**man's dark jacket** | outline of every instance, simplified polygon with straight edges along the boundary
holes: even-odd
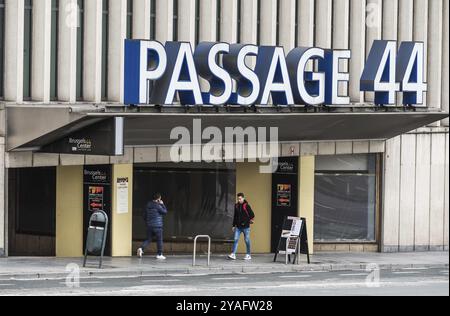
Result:
[[[235,212],[234,216],[233,227],[236,227],[241,229],[245,229],[250,228],[251,223],[255,217],[255,215],[251,207],[247,201],[246,202],[245,200],[243,204],[237,203],[235,206]]]
[[[167,209],[165,205],[152,201],[150,201],[147,205],[145,210],[144,211],[144,219],[147,225],[147,227],[158,228],[162,228],[163,226],[163,216],[167,214]]]

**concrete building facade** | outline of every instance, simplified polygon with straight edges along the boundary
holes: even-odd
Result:
[[[169,147],[151,142],[144,146],[126,145],[124,156],[103,156],[42,153],[32,148],[12,150],[8,144],[12,138],[8,110],[17,107],[30,111],[34,108],[67,109],[74,113],[88,109],[92,112],[102,111],[119,113],[124,111],[124,42],[125,38],[189,42],[193,47],[204,41],[281,46],[287,51],[300,46],[352,50],[352,58],[344,67],[350,74],[349,86],[341,89],[352,98],[348,108],[361,110],[374,108],[374,94],[360,91],[360,78],[374,40],[416,41],[425,43],[426,80],[428,87],[424,102],[430,110],[449,113],[449,48],[449,1],[443,0],[0,0],[0,255],[52,255],[64,257],[80,256],[83,250],[84,172],[86,166],[110,166],[113,186],[118,178],[129,178],[129,213],[117,213],[117,191],[111,190],[112,231],[111,232],[111,256],[131,256],[141,238],[136,233],[139,219],[136,195],[142,184],[135,179],[143,173],[172,172],[181,168],[191,175],[197,170],[215,170],[232,182],[228,195],[245,192],[258,213],[253,231],[255,252],[271,252],[272,235],[272,175],[258,173],[259,163],[246,161],[248,155],[245,149],[233,158],[244,160],[225,167],[192,165],[174,167]],[[319,140],[304,140],[299,134],[298,141],[281,141],[276,157],[296,157],[298,162],[298,214],[308,219],[311,249],[318,251],[378,251],[382,252],[448,250],[449,226],[449,118],[391,138]],[[364,236],[359,236],[360,227],[342,224],[343,218],[322,218],[319,197],[325,200],[330,191],[316,186],[339,182],[335,177],[350,171],[352,178],[347,184],[350,189],[361,173],[373,174],[373,178],[363,182],[369,185],[370,209],[361,221],[365,221]],[[166,238],[169,251],[190,251],[189,231],[175,227],[173,234]],[[367,167],[330,170],[327,166],[355,160]],[[50,116],[37,124],[48,132],[62,128]],[[213,249],[218,252],[230,250],[223,235],[219,234]],[[327,229],[347,228],[348,234],[327,233]],[[32,226],[44,217],[49,219],[38,228]],[[191,179],[191,188],[204,182]],[[42,192],[36,188],[48,187],[50,191]],[[45,217],[35,213],[44,208]]]

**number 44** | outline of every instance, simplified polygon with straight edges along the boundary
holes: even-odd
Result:
[[[375,104],[380,105],[395,105],[397,92],[403,92],[403,105],[407,106],[419,106],[423,105],[424,94],[427,90],[427,86],[424,80],[424,43],[418,42],[402,42],[397,53],[397,42],[393,41],[375,41],[370,52],[369,57],[361,78],[361,91],[371,92],[375,92]]]

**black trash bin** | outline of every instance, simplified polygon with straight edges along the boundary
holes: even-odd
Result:
[[[108,228],[108,218],[107,214],[103,211],[95,211],[91,216],[89,222],[89,226],[86,241],[86,246],[83,267],[86,267],[87,257],[92,256],[100,257],[99,264],[99,269],[101,269],[102,265],[106,242],[107,238]]]

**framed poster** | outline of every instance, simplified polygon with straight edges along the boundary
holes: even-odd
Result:
[[[129,211],[129,178],[125,177],[127,178],[117,178],[116,191],[117,214],[127,214]]]
[[[100,186],[89,186],[88,191],[88,209],[90,212],[103,211],[104,207],[104,187]]]
[[[280,207],[290,207],[292,204],[292,185],[290,184],[278,184],[277,187],[277,206]]]

